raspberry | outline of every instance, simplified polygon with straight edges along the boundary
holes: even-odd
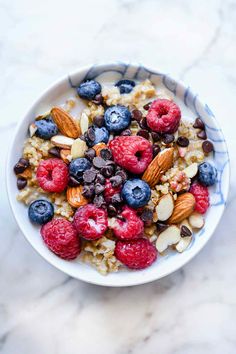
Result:
[[[143,235],[144,229],[144,225],[142,220],[137,216],[135,211],[130,208],[126,206],[125,206],[123,210],[119,216],[122,218],[117,218],[114,226],[113,229],[115,236],[120,239],[124,239],[128,240],[138,238]]]
[[[80,241],[77,235],[77,232],[74,226],[70,222],[66,220],[61,218],[53,219],[53,220],[42,226],[41,230],[41,234],[44,241],[49,249],[61,258],[67,260],[71,260],[76,258],[79,254],[81,250]]]
[[[153,101],[148,111],[147,117],[147,124],[153,131],[161,133],[175,133],[178,129],[181,117],[181,113],[180,109],[173,101],[166,99],[158,99]]]
[[[99,208],[92,204],[88,204],[84,206],[79,208],[76,213],[74,217],[74,224],[80,236],[84,238],[89,240],[93,240],[101,238],[106,230],[108,226],[108,221],[106,211],[100,208]]]
[[[207,210],[210,204],[209,199],[209,193],[207,187],[201,185],[197,183],[194,183],[191,187],[189,191],[191,193],[194,195],[196,202],[195,207],[195,211],[196,211],[202,214],[206,213]]]
[[[152,159],[152,146],[149,141],[140,136],[119,136],[109,142],[109,147],[112,151],[114,161],[119,165],[132,173],[139,174],[143,173],[150,163]]]
[[[49,192],[53,192],[57,193],[61,192],[66,188],[68,181],[69,176],[68,171],[67,165],[61,160],[57,158],[52,158],[45,160],[41,161],[37,169],[36,177],[38,181],[39,185],[44,191]]]
[[[109,179],[106,179],[105,185],[104,196],[105,199],[107,203],[111,202],[112,198],[115,194],[119,194],[121,190],[121,186],[117,187],[112,187],[112,185]]]
[[[134,269],[143,269],[148,267],[156,260],[157,256],[157,251],[153,244],[149,240],[142,238],[136,240],[122,241],[117,241],[115,249],[115,255],[118,260],[124,264],[129,268]]]

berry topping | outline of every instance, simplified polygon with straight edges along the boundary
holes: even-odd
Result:
[[[40,138],[47,140],[51,139],[53,136],[58,134],[58,129],[56,125],[52,119],[51,116],[47,116],[49,117],[36,121],[35,120],[35,124],[37,128],[35,135]]]
[[[48,248],[62,259],[69,260],[75,259],[79,254],[81,250],[80,241],[77,235],[77,232],[74,226],[70,222],[66,220],[61,218],[56,218],[58,219],[54,219],[46,224],[41,228],[41,234],[44,241]]]
[[[74,177],[77,181],[82,182],[83,178],[83,174],[86,170],[90,169],[92,165],[91,164],[86,158],[78,158],[74,160],[73,159],[69,166],[69,170],[70,176]]]
[[[134,269],[143,269],[148,267],[156,260],[157,256],[157,251],[153,244],[149,240],[142,238],[136,240],[122,241],[117,241],[115,249],[115,255],[118,260],[124,264],[129,268]]]
[[[153,131],[163,133],[175,133],[178,129],[181,117],[181,112],[179,108],[173,101],[166,99],[158,99],[153,101],[148,111],[147,118],[147,124]]]
[[[149,186],[145,181],[138,179],[134,179],[132,180],[128,180],[124,185],[122,191],[122,197],[127,204],[131,207],[136,209],[137,208],[142,207],[147,204],[149,200],[151,195],[151,191]]]
[[[88,204],[79,208],[76,213],[74,217],[74,224],[80,236],[84,238],[89,240],[93,240],[101,238],[106,230],[108,226],[107,214],[106,214],[105,210],[99,208],[92,204]]]
[[[201,185],[197,183],[194,183],[191,187],[189,191],[191,193],[192,193],[195,198],[196,203],[195,206],[195,211],[196,211],[202,214],[206,213],[207,210],[210,204],[209,199],[209,193],[207,187]]]
[[[112,106],[107,109],[104,116],[106,128],[110,131],[119,132],[125,129],[130,125],[131,119],[131,114],[129,110],[125,106],[119,105],[115,105],[117,106]]]
[[[107,203],[111,202],[113,196],[119,193],[120,193],[121,189],[121,187],[120,186],[114,187],[112,185],[111,181],[108,179],[107,178],[105,184],[104,197]]]
[[[90,100],[94,99],[96,95],[100,94],[101,90],[101,86],[100,83],[94,80],[89,80],[80,84],[77,88],[77,92],[80,97],[84,99]]]
[[[30,204],[28,211],[28,215],[31,222],[42,225],[46,223],[52,219],[54,214],[54,209],[53,204],[46,200],[37,200]]]
[[[114,85],[119,88],[121,94],[123,94],[130,93],[133,89],[135,86],[135,82],[131,80],[125,79],[121,79],[123,80],[120,80]]]
[[[200,183],[204,186],[211,186],[215,184],[216,183],[217,175],[217,171],[215,167],[209,163],[208,162],[204,162],[200,164],[198,168],[198,179]]]
[[[109,134],[108,130],[104,127],[98,128],[100,127],[92,126],[91,126],[85,134],[85,136],[86,142],[89,147],[91,147],[102,142],[106,144],[108,142],[109,138]]]
[[[116,237],[120,239],[124,239],[128,240],[138,238],[142,236],[144,231],[144,224],[142,220],[138,217],[135,211],[130,208],[126,206],[125,206],[122,211],[117,218],[112,228]]]
[[[46,160],[42,160],[39,164],[38,169],[37,167],[36,177],[40,187],[45,191],[48,192],[53,192],[58,193],[63,191],[66,187],[68,183],[68,179],[69,177],[67,165],[61,160],[57,158],[51,158]]]
[[[116,163],[130,172],[137,174],[143,173],[148,166],[152,159],[153,154],[152,151],[152,147],[151,143],[147,140],[140,136],[119,136],[112,140],[109,144],[109,148],[112,150],[113,158]]]

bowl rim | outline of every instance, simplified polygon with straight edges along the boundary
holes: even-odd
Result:
[[[125,61],[116,61],[100,62],[98,61],[95,63],[84,65],[79,67],[75,70],[66,75],[64,75],[55,80],[45,89],[41,93],[33,102],[19,121],[16,126],[13,136],[9,145],[5,167],[5,173],[6,187],[9,204],[15,220],[21,232],[32,247],[40,256],[50,264],[64,273],[76,279],[81,280],[87,283],[101,286],[112,287],[127,287],[149,283],[162,278],[177,271],[184,266],[197,255],[211,238],[213,235],[220,221],[225,210],[229,193],[231,170],[230,158],[227,144],[217,118],[213,117],[217,126],[220,128],[222,136],[224,139],[223,143],[228,160],[228,178],[224,180],[226,183],[225,202],[220,213],[217,221],[212,228],[208,236],[195,253],[189,255],[186,259],[181,262],[177,263],[174,267],[170,267],[167,271],[158,276],[147,277],[138,279],[129,283],[120,281],[118,284],[110,284],[106,280],[110,275],[104,276],[104,280],[102,283],[100,280],[88,279],[79,273],[77,277],[65,269],[62,263],[58,264],[54,263],[54,259],[46,256],[36,247],[32,244],[24,232],[20,221],[17,217],[14,208],[13,201],[11,200],[10,179],[10,175],[9,173],[12,169],[10,158],[11,153],[21,127],[25,118],[33,108],[37,106],[46,95],[54,88],[69,78],[80,73],[80,72],[87,71],[94,66],[99,67],[114,66],[122,64],[134,67],[140,66],[155,73],[159,73],[173,80],[185,89],[189,89],[193,92],[190,86],[186,85],[183,81],[176,78],[175,76],[167,74],[163,71],[154,67],[150,67],[142,63]],[[198,100],[203,106],[205,103],[198,94]]]

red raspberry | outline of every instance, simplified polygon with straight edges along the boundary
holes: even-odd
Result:
[[[75,228],[72,223],[65,219],[59,218],[54,219],[41,227],[41,234],[44,241],[50,250],[63,259],[67,260],[71,260],[76,258],[79,254],[81,250],[80,241],[77,235],[77,232]]]
[[[201,185],[197,183],[194,183],[191,187],[189,191],[191,193],[194,195],[196,202],[195,207],[195,211],[196,211],[202,214],[206,213],[207,210],[210,204],[209,199],[209,193],[207,187]]]
[[[69,176],[68,169],[67,165],[61,160],[57,158],[52,158],[45,160],[41,161],[37,169],[36,177],[38,181],[39,185],[44,191],[49,192],[53,192],[57,193],[61,192],[66,188],[68,181]]]
[[[139,174],[143,173],[150,163],[152,159],[152,146],[149,141],[140,136],[119,136],[109,142],[109,147],[112,151],[114,161],[119,165],[132,173]]]
[[[128,267],[132,269],[143,269],[148,267],[156,260],[157,256],[157,251],[153,244],[148,240],[144,238],[140,238],[136,240],[122,241],[117,241],[115,249],[115,255],[117,259]]]
[[[148,111],[147,117],[147,124],[153,131],[161,133],[175,133],[178,129],[181,117],[181,113],[180,109],[173,101],[166,99],[158,99],[153,101]]]
[[[119,216],[123,218],[117,218],[114,226],[113,229],[115,236],[120,239],[125,239],[127,240],[134,239],[138,238],[142,236],[144,231],[144,224],[142,220],[137,216],[135,211],[129,207],[125,206],[123,210]]]
[[[80,236],[84,238],[89,240],[93,240],[101,238],[105,232],[108,226],[108,221],[106,211],[100,208],[99,208],[92,204],[88,204],[79,208],[75,214],[74,219],[74,224]]]
[[[121,189],[121,186],[117,187],[112,187],[112,185],[109,179],[106,179],[105,185],[104,196],[105,199],[107,203],[111,202],[112,197],[116,194],[120,193]]]

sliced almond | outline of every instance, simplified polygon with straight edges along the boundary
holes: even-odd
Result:
[[[174,209],[174,201],[172,196],[169,192],[168,194],[162,196],[159,201],[157,206],[156,207],[156,211],[158,220],[163,221],[164,221],[170,218]]]
[[[192,240],[192,236],[187,236],[189,237],[181,237],[180,241],[175,245],[175,249],[180,253],[184,252],[188,247],[190,244]]]
[[[164,231],[160,233],[157,239],[156,243],[156,247],[157,249],[160,253],[166,250],[168,247],[169,246],[177,244],[180,240],[181,238],[180,234],[180,230],[177,226],[173,225],[171,225]]]
[[[55,107],[51,109],[51,114],[53,118],[53,119],[61,133],[66,136],[72,138],[76,138],[81,135],[81,130],[79,126],[72,116],[67,112],[61,108],[59,107]]]
[[[142,179],[148,183],[151,187],[154,187],[158,182],[162,174],[163,174],[171,167],[173,163],[173,159],[174,149],[172,148],[167,148],[163,150],[162,150],[152,161],[144,173]]]
[[[77,186],[79,187],[68,187],[67,190],[67,199],[70,205],[76,208],[77,208],[84,205],[88,204],[88,201],[82,194],[83,187],[81,186]]]
[[[198,164],[196,163],[192,163],[192,164],[188,166],[188,167],[183,170],[186,174],[188,178],[192,178],[197,174],[198,170]]]
[[[74,141],[75,140],[66,136],[60,135],[56,135],[51,138],[51,140],[52,144],[58,147],[66,149],[70,149],[73,144]]]
[[[73,142],[71,149],[71,154],[73,159],[81,157],[84,157],[85,152],[88,148],[85,141],[84,141],[79,138]]]
[[[71,154],[71,150],[63,149],[61,149],[60,152],[60,156],[63,161],[68,164],[69,164],[72,158]]]
[[[195,200],[194,196],[190,193],[184,193],[177,197],[177,199],[175,203],[174,210],[171,217],[170,216],[169,222],[170,224],[174,224],[179,223],[183,220],[189,217],[192,213],[194,209],[195,204]]]
[[[89,124],[89,119],[86,113],[82,112],[80,120],[80,126],[82,135],[83,134],[88,130]]]
[[[199,229],[203,227],[205,222],[203,216],[200,214],[196,212],[192,213],[189,217],[189,222],[192,227],[195,228]]]
[[[37,127],[34,122],[33,124],[32,122],[32,124],[30,124],[29,129],[30,137],[34,136],[38,128]]]

